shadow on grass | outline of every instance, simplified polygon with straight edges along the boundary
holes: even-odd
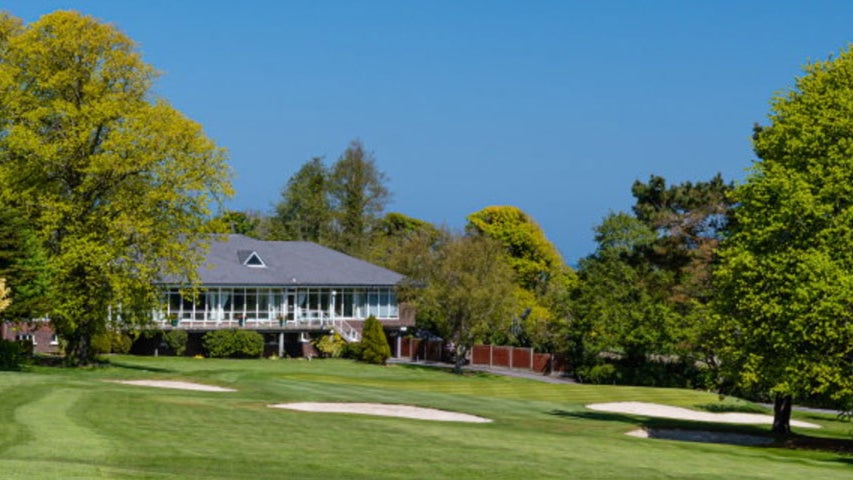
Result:
[[[446,364],[440,363],[410,364],[411,363],[395,363],[396,367],[414,371],[440,371],[446,373],[453,373],[453,367]],[[472,370],[465,370],[458,376],[462,377],[474,378],[478,377],[495,377],[499,376],[489,372]]]
[[[744,413],[767,414],[771,410],[760,405],[748,404],[736,404],[714,403],[709,403],[707,404],[699,404],[695,405],[695,408],[714,413]]]
[[[853,439],[826,438],[799,434],[793,434],[784,438],[775,438],[766,426],[750,425],[734,425],[683,420],[637,416],[606,412],[553,410],[549,413],[556,416],[589,420],[615,422],[632,424],[646,431],[649,438],[710,443],[719,443],[748,445],[755,440],[756,444],[765,439],[763,447],[796,450],[815,450],[843,455],[846,457],[837,459],[838,462],[853,465]]]
[[[108,360],[103,364],[118,368],[130,370],[142,371],[160,373],[172,373],[176,371],[174,370],[165,368],[149,366],[132,364],[125,363]]]
[[[778,442],[774,446],[780,448],[800,450],[817,450],[847,455],[849,456],[837,460],[840,462],[853,465],[853,439],[844,439],[816,437],[798,434],[792,434],[792,435]]]

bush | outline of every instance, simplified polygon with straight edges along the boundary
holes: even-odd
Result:
[[[336,332],[328,335],[324,334],[313,342],[318,351],[325,357],[337,358],[341,357],[343,349],[346,344],[345,340]]]
[[[24,360],[24,353],[22,348],[20,342],[10,341],[0,339],[0,370],[19,370]]]
[[[203,346],[208,356],[215,358],[258,358],[262,356],[264,345],[263,336],[257,332],[245,330],[217,330],[206,333],[202,340]]]
[[[129,352],[133,342],[129,335],[118,331],[109,331],[92,336],[91,345],[94,351],[99,354],[112,353],[118,353],[123,354]]]
[[[355,360],[361,360],[362,356],[363,347],[360,342],[347,342],[343,347],[341,351],[341,357],[343,358]]]
[[[584,383],[601,384],[610,384],[617,383],[619,379],[619,375],[615,366],[609,363],[604,363],[581,369],[579,373],[580,380]]]
[[[381,324],[375,317],[371,315],[366,320],[363,326],[362,339],[362,351],[361,360],[368,363],[384,365],[391,355],[390,348]]]
[[[172,350],[176,356],[181,356],[185,353],[187,345],[188,335],[185,330],[173,329],[164,333],[163,338],[166,343]]]

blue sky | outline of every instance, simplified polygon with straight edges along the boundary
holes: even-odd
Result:
[[[354,138],[360,138],[388,176],[393,198],[387,209],[459,229],[467,215],[489,205],[516,205],[534,218],[571,264],[594,250],[592,229],[608,212],[631,209],[631,182],[657,174],[672,182],[704,180],[719,172],[727,179],[741,180],[753,159],[749,139],[753,123],[765,123],[772,94],[790,87],[806,62],[824,59],[853,40],[853,1],[744,1],[409,1],[48,1],[6,0],[0,7],[28,22],[56,9],[75,9],[114,24],[138,42],[145,59],[163,73],[155,91],[204,127],[207,133],[230,152],[237,193],[230,208],[269,211],[289,177],[312,156],[324,156],[331,164]]]

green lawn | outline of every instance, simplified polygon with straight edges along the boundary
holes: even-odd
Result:
[[[428,478],[538,479],[547,478],[852,478],[853,457],[826,452],[707,444],[633,438],[623,434],[640,426],[709,427],[705,425],[587,411],[585,403],[632,400],[718,409],[720,401],[716,395],[686,390],[576,385],[559,385],[481,374],[458,377],[440,370],[398,365],[380,367],[335,360],[225,360],[112,356],[112,366],[78,370],[36,367],[21,373],[0,372],[0,477],[6,479],[69,478],[258,479],[285,478],[407,479]],[[294,401],[356,401],[400,403],[464,412],[494,419],[491,424],[464,424],[340,414],[318,414],[267,408],[268,404]],[[212,393],[149,388],[105,382],[110,379],[178,379],[236,388],[236,393]],[[822,424],[822,431],[803,433],[849,439],[851,426],[828,416],[794,414],[798,418]],[[748,433],[765,433],[767,428],[711,425],[715,428]],[[743,408],[742,402],[726,398],[726,407]]]

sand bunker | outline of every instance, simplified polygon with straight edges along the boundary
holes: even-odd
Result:
[[[222,387],[206,385],[195,383],[179,381],[135,380],[121,381],[117,380],[112,382],[124,384],[161,388],[213,392],[233,392],[237,390]]]
[[[772,443],[773,439],[764,436],[724,432],[676,429],[656,429],[649,428],[633,430],[627,433],[627,435],[641,438],[648,438],[707,443],[716,443],[746,446],[757,446],[768,445]]]
[[[739,424],[772,424],[774,418],[770,415],[741,413],[715,413],[692,410],[684,408],[644,402],[612,402],[586,405],[588,409],[599,411],[640,415],[654,417],[696,421]],[[794,420],[790,421],[791,426],[806,428],[820,428],[820,426],[812,423]]]
[[[427,408],[404,405],[368,403],[322,403],[302,402],[270,405],[270,407],[311,412],[336,413],[345,413],[384,416],[425,420],[478,423],[488,423],[492,420],[472,415]]]

